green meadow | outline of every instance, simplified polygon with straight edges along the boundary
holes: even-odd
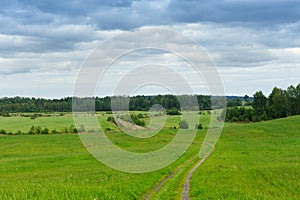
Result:
[[[196,138],[188,150],[176,161],[165,168],[154,172],[139,174],[124,173],[105,166],[88,153],[82,144],[77,134],[20,135],[8,135],[0,136],[0,199],[142,199],[155,189],[156,185],[172,172],[173,176],[165,182],[159,190],[152,193],[150,199],[181,199],[182,188],[187,173],[199,159],[196,155],[198,154],[208,126],[210,115],[201,115],[200,122],[205,129],[198,130]],[[190,195],[191,199],[300,199],[300,116],[256,123],[242,124],[226,123],[222,134],[212,155],[196,170],[191,180]],[[104,113],[97,113],[99,122],[106,132],[111,141],[124,149],[136,152],[144,152],[156,150],[168,144],[176,134],[180,116],[169,116],[162,130],[152,138],[144,139],[131,137],[123,133],[113,124],[106,120],[110,114]],[[27,132],[31,126],[39,126],[43,128],[55,129],[61,132],[74,123],[71,114],[59,116],[38,117],[34,119],[17,116],[0,118],[0,128],[14,133],[18,131]],[[145,118],[146,125],[150,123],[149,119]]]
[[[191,199],[219,199],[300,199],[300,115],[286,118],[250,124],[227,124],[212,156],[205,161],[198,169],[192,179],[191,186]]]

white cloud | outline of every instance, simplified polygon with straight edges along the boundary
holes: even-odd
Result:
[[[69,95],[76,77],[76,73],[84,60],[95,47],[112,36],[122,33],[124,29],[149,26],[168,28],[179,32],[191,38],[203,46],[219,68],[226,87],[226,94],[250,94],[259,89],[268,91],[275,85],[283,87],[300,82],[297,75],[300,74],[300,21],[293,5],[297,1],[291,1],[280,10],[285,1],[276,1],[269,13],[274,14],[262,19],[262,4],[257,1],[247,2],[247,6],[243,6],[241,1],[211,1],[202,6],[196,1],[183,2],[177,1],[141,1],[125,2],[111,1],[101,4],[93,4],[93,0],[88,4],[73,3],[71,6],[65,3],[59,6],[52,2],[10,4],[5,1],[0,10],[0,72],[1,96],[12,96],[20,94],[30,96],[64,96]],[[165,53],[156,55],[152,52],[148,52],[147,57],[137,61],[134,57],[123,61],[122,66],[150,63],[158,61],[163,64],[179,62],[172,55]],[[117,45],[118,49],[105,49],[104,53],[108,55],[123,48],[134,47],[134,43],[138,38],[124,37]],[[158,44],[162,41],[176,41],[175,45],[184,46],[184,42],[170,36],[161,37],[157,34]],[[220,8],[235,5],[239,12],[228,13]],[[252,9],[251,11],[258,16],[252,18],[245,13],[240,13],[247,8]],[[197,84],[196,77],[192,81],[199,90],[204,88],[202,84]],[[205,12],[221,10],[216,14],[205,17]],[[287,13],[286,19],[277,15],[278,13]],[[149,41],[148,46],[156,46],[155,41]],[[185,52],[193,56],[193,49],[191,48]],[[241,20],[237,23],[233,18],[241,16]],[[20,84],[24,88],[22,92],[18,92]],[[266,21],[271,25],[263,25]],[[48,91],[47,95],[40,91]],[[56,90],[52,89],[54,83]],[[186,74],[192,73],[186,70]],[[63,84],[62,88],[57,84]],[[123,72],[119,70],[116,74]],[[248,7],[251,3],[252,7]],[[186,9],[188,5],[190,9]]]

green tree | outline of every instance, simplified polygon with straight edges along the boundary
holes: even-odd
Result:
[[[259,91],[254,94],[253,107],[255,109],[256,115],[262,115],[266,112],[267,108],[267,98],[263,93],[262,91]]]
[[[292,84],[291,86],[287,88],[287,92],[289,100],[290,110],[290,115],[295,115],[300,114],[300,84],[298,84],[295,88]]]
[[[269,97],[268,96],[269,112],[269,116],[273,118],[287,117],[290,112],[290,104],[288,96],[287,91],[281,89],[276,87],[274,87]]]
[[[250,99],[250,97],[246,94],[244,97],[245,104],[246,106],[251,104]]]
[[[242,106],[242,100],[240,98],[237,98],[233,99],[227,101],[227,106],[230,107]]]

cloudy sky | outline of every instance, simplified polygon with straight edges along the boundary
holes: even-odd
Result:
[[[215,63],[224,83],[226,95],[251,95],[259,89],[268,94],[274,86],[285,88],[292,84],[300,84],[300,0],[216,0],[202,1],[190,0],[186,1],[172,0],[163,1],[159,0],[138,1],[116,0],[105,1],[87,0],[54,1],[50,0],[39,1],[27,0],[2,0],[0,10],[0,97],[7,96],[30,96],[52,98],[58,98],[72,95],[74,85],[79,69],[87,57],[96,46],[110,37],[130,30],[146,27],[156,27],[174,30],[194,40],[203,47]],[[96,94],[101,96],[110,94],[108,90],[101,90]],[[156,61],[164,58],[155,56],[152,59]],[[205,93],[200,87],[196,92]],[[129,58],[126,62],[135,63]]]

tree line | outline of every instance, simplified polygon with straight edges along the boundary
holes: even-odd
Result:
[[[48,127],[43,128],[39,126],[31,126],[29,130],[27,131],[23,131],[19,130],[16,132],[7,131],[4,129],[0,129],[0,135],[31,135],[48,134],[53,134],[70,133],[78,133],[79,131],[84,132],[85,130],[82,124],[79,129],[75,128],[75,126],[74,125],[70,125],[69,127],[64,128],[64,130],[57,131],[59,130],[53,129],[51,130],[47,128]]]
[[[246,122],[252,121],[254,122],[279,118],[295,115],[300,115],[300,83],[296,86],[292,86],[294,85],[289,86],[286,90],[276,87],[274,87],[271,93],[268,97],[264,95],[262,91],[258,91],[254,94],[254,98],[252,104],[251,102],[251,107],[242,107],[238,106],[227,109],[226,116],[226,121],[237,122],[237,121]]]
[[[83,103],[88,99],[95,103],[92,104],[94,107],[90,110],[101,111],[111,111],[111,101],[114,101],[116,99],[120,100],[129,101],[129,110],[136,111],[145,111],[150,109],[153,105],[157,104],[162,105],[165,109],[170,110],[179,110],[181,106],[178,100],[178,97],[174,95],[162,95],[150,96],[138,95],[140,96],[129,97],[131,98],[125,96],[121,97],[100,97],[86,98],[68,97],[60,99],[29,98],[25,97],[19,97],[7,98],[9,97],[0,98],[0,115],[4,116],[8,113],[15,113],[38,112],[72,112],[72,102],[73,98],[76,98],[76,102],[80,102],[81,99]],[[211,110],[211,96],[207,95],[195,95],[198,101],[200,110]],[[180,96],[185,102],[189,101],[191,96],[187,95],[182,95]],[[128,109],[119,107],[118,110]],[[87,110],[83,105],[83,110]]]

